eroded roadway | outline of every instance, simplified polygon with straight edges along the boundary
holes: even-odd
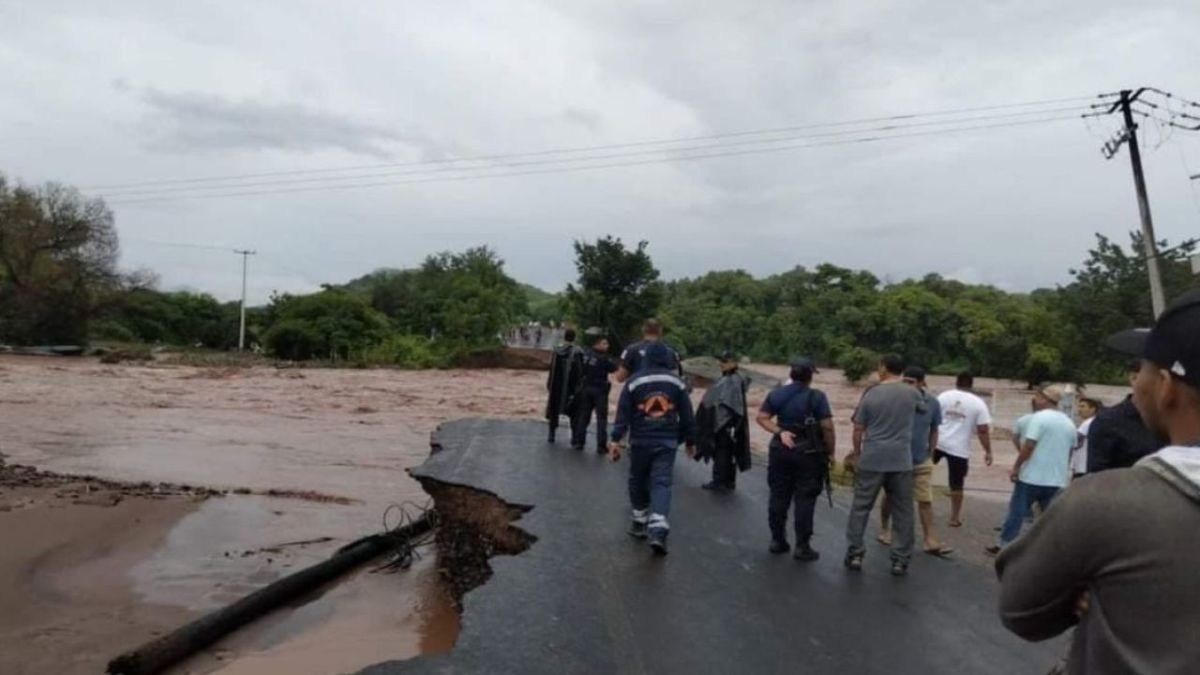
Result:
[[[823,554],[819,562],[806,564],[767,554],[765,467],[739,475],[739,492],[726,497],[698,489],[709,469],[680,455],[676,467],[670,556],[655,559],[646,546],[627,537],[627,460],[614,465],[591,449],[579,454],[563,442],[547,445],[544,425],[534,421],[464,420],[446,424],[434,436],[438,451],[414,473],[490,491],[508,501],[535,507],[514,524],[539,538],[523,555],[492,557],[494,577],[465,597],[461,632],[456,647],[446,654],[375,665],[362,672],[371,675],[426,673],[1008,673],[1044,673],[1063,650],[1062,642],[1028,645],[1005,631],[996,617],[994,574],[976,565],[917,554],[906,578],[892,578],[885,548],[870,544],[863,572],[851,575],[843,567],[845,508],[819,503],[814,544]]]

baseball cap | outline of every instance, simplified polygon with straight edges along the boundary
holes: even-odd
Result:
[[[904,378],[912,379],[920,382],[926,378],[926,373],[925,369],[919,366],[908,366],[903,373]]]
[[[1147,360],[1172,373],[1190,386],[1200,388],[1200,287],[1184,294],[1171,303],[1152,328],[1131,329],[1114,334],[1105,341],[1107,345],[1118,352]]]
[[[804,357],[800,357],[792,360],[790,364],[790,369],[793,371],[798,373],[809,372],[814,374],[819,372],[814,361],[811,359]]]
[[[1038,393],[1056,405],[1060,403],[1064,395],[1064,391],[1062,387],[1057,385],[1048,385],[1041,387],[1038,391]]]
[[[731,350],[727,349],[720,353],[719,358],[720,362],[733,362],[738,361],[738,357],[736,353]]]

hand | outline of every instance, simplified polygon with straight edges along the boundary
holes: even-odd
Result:
[[[1076,601],[1073,611],[1077,619],[1082,620],[1090,608],[1090,594],[1088,591],[1084,591]]]
[[[990,450],[985,453],[985,465],[989,467],[993,465],[993,454]]]
[[[610,442],[608,446],[608,456],[611,462],[618,462],[621,457],[621,445],[616,442]]]
[[[685,446],[685,451],[689,459],[694,459],[696,455],[696,449],[695,445],[689,444]]]
[[[795,445],[795,434],[789,431],[780,431],[779,437],[782,444],[789,449],[794,449]]]
[[[1011,482],[1016,483],[1018,480],[1019,472],[1015,469],[1010,472],[1009,477]]]
[[[858,452],[851,452],[844,458],[843,463],[845,469],[849,471],[855,471],[856,469],[857,462],[860,456]]]

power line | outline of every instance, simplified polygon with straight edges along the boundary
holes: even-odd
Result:
[[[561,148],[530,152],[485,155],[457,158],[448,158],[319,169],[308,169],[175,179],[163,179],[86,187],[84,191],[113,190],[139,187],[218,182],[284,176],[358,171],[411,166],[421,166],[490,161],[560,154],[631,148],[791,132],[803,130],[916,119],[926,117],[939,117],[1026,107],[1042,106],[1095,99],[1098,96],[1077,96],[988,106],[968,107],[893,115],[755,130],[713,134],[687,137]]]
[[[189,194],[131,199],[122,199],[119,194],[110,204],[123,205],[166,201],[178,199],[202,199],[339,190],[391,186],[420,183],[447,182],[571,172],[598,169],[617,168],[736,156],[771,153],[811,148],[874,142],[896,139],[1006,127],[1023,126],[1078,119],[1080,115],[1067,115],[1029,120],[895,134],[897,133],[822,142],[786,144],[770,147],[654,158],[644,160],[595,164],[573,165],[513,172],[498,172],[448,176],[435,176],[404,180],[288,188],[203,194]],[[579,158],[571,161],[580,162],[595,158]]]
[[[167,247],[194,249],[212,250],[226,252],[237,252],[233,247],[226,247],[211,245],[177,242],[167,242],[147,239],[122,237],[120,241]]]
[[[771,145],[783,142],[856,135],[874,132],[888,132],[927,127],[944,127],[951,132],[959,125],[975,122],[1066,112],[1079,111],[1078,105],[1038,110],[969,117],[950,120],[927,121],[802,135],[752,139],[704,144],[673,148],[657,148],[646,150],[500,163],[492,166],[422,168],[358,175],[282,179],[221,185],[204,185],[133,189],[103,193],[101,197],[121,199],[125,197],[199,191],[222,190],[358,180],[403,176],[475,171],[492,171],[498,168],[516,168],[608,159],[622,159],[666,153],[680,153],[761,145]]]

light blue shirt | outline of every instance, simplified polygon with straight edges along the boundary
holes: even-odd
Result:
[[[1032,441],[1035,445],[1032,455],[1022,466],[1018,477],[1020,481],[1033,485],[1064,488],[1067,484],[1069,472],[1068,468],[1071,451],[1077,441],[1077,430],[1071,418],[1057,410],[1042,410],[1032,415],[1029,419],[1023,434],[1024,441]]]

